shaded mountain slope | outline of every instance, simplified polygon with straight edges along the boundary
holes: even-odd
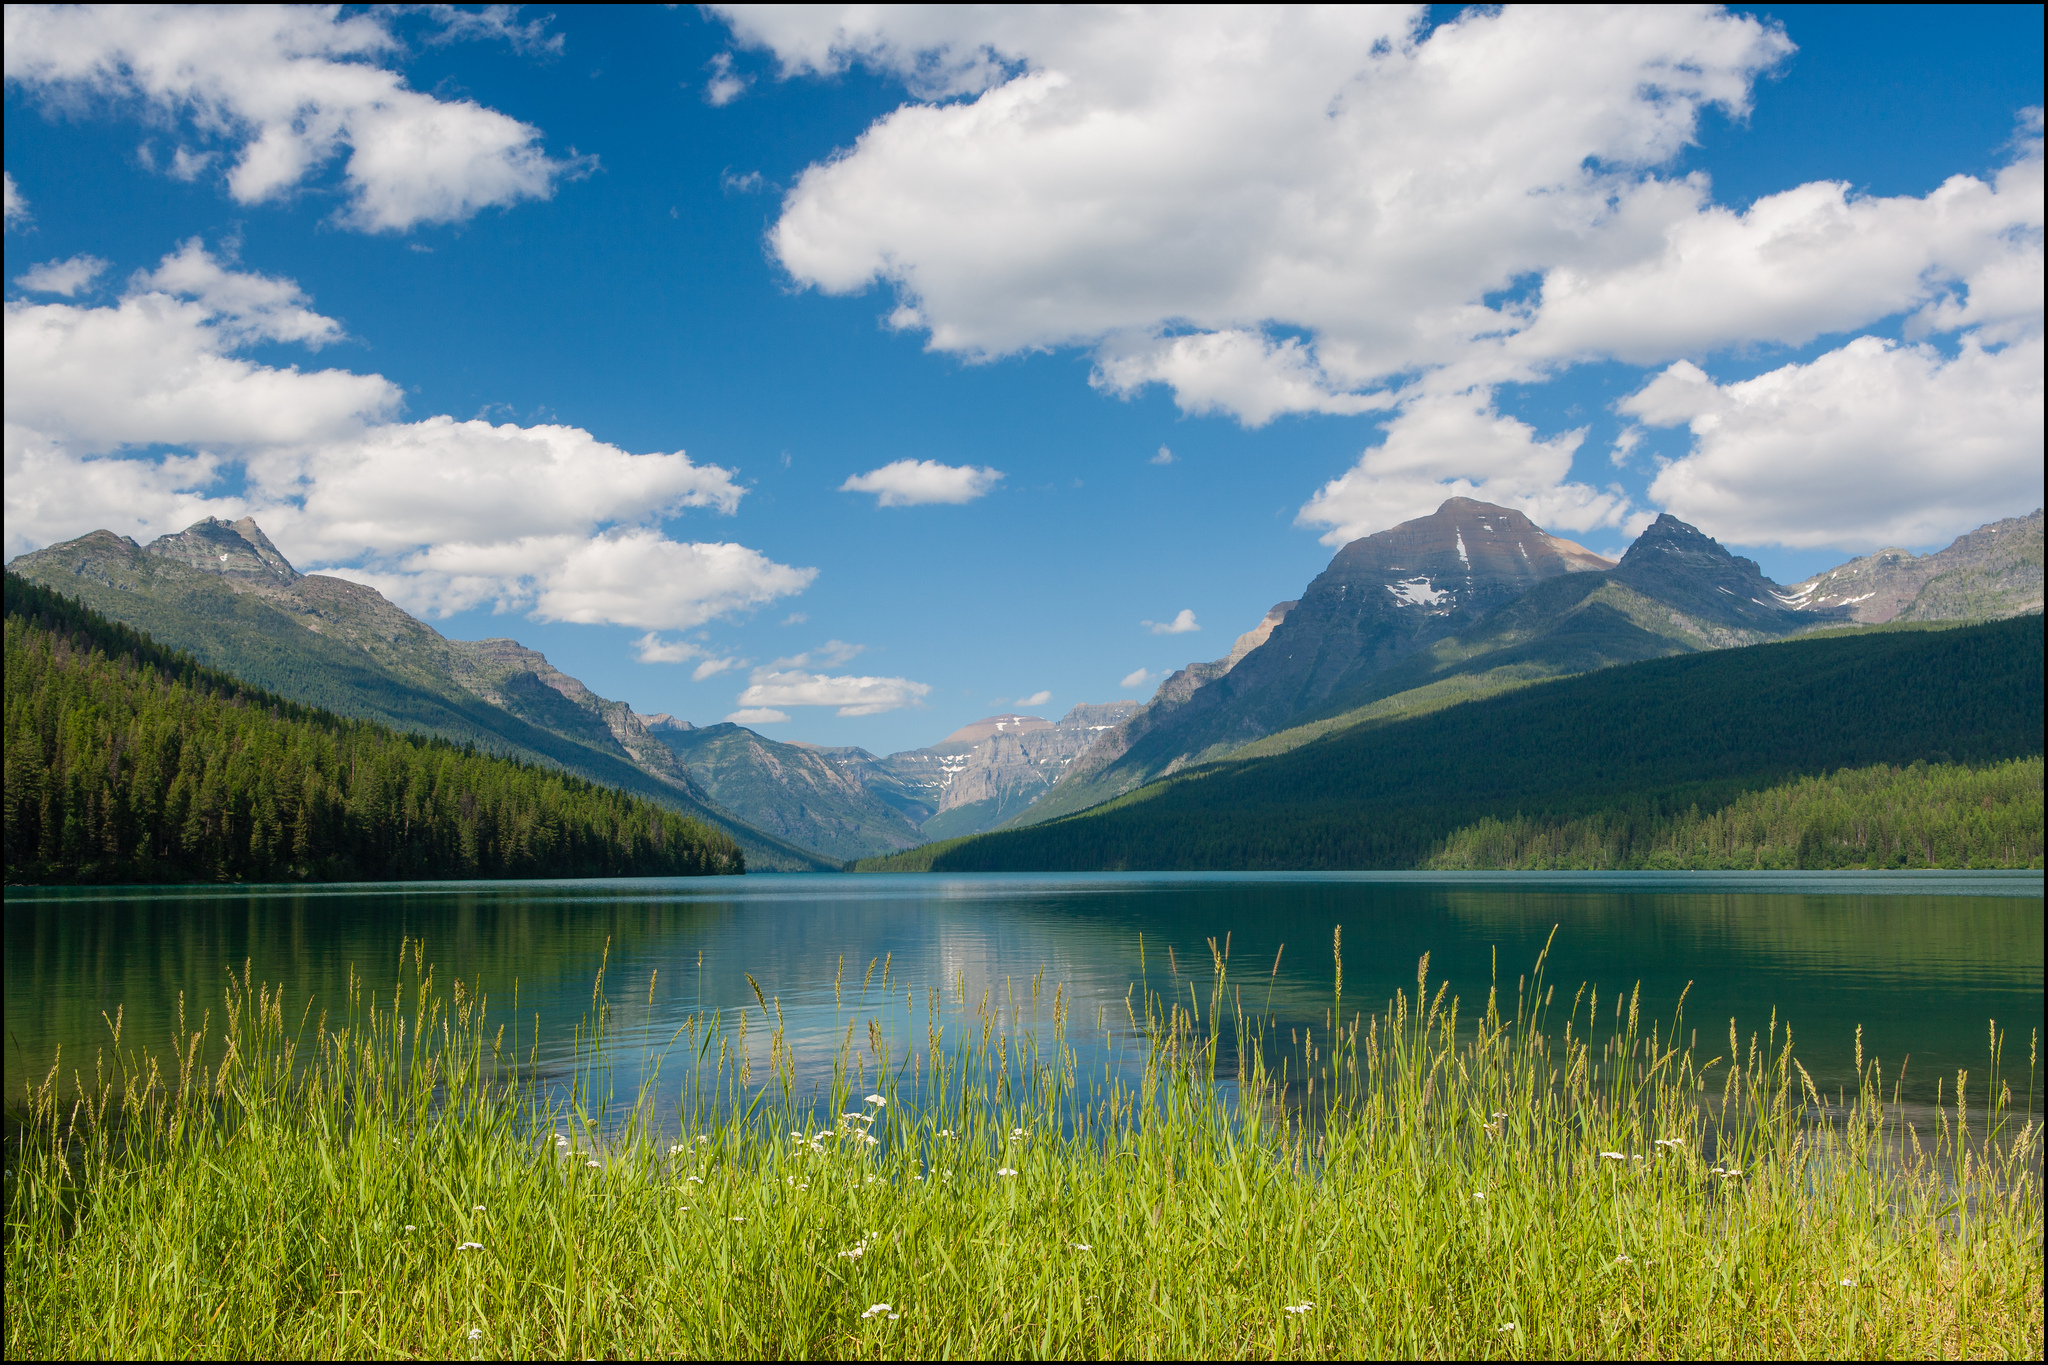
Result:
[[[6,862],[9,882],[291,880],[694,875],[743,872],[741,850],[726,833],[645,800],[567,774],[301,705],[213,670],[62,595],[10,573],[6,578]]]
[[[937,871],[1418,867],[1454,832],[1484,819],[1571,819],[1598,812],[1711,810],[1788,779],[1846,767],[1919,761],[1981,764],[2042,753],[2042,618],[2034,615],[1988,625],[1846,633],[1645,661],[1545,683],[1393,724],[1355,727],[1282,754],[1191,770],[1079,815],[1015,830],[997,831],[929,851],[928,866]]]
[[[808,848],[845,861],[912,846],[928,838],[902,808],[872,791],[855,768],[852,772],[818,749],[770,740],[736,724],[726,723],[699,728],[657,731],[658,738],[679,758],[690,776],[721,805],[753,825]]]
[[[105,530],[21,556],[8,566],[27,580],[44,584],[209,666],[300,703],[553,766],[656,801],[722,829],[738,840],[755,870],[824,870],[837,862],[751,826],[720,807],[690,780],[679,761],[623,703],[608,702],[546,664],[544,657],[511,641],[460,642],[447,639],[362,583],[295,572],[250,519],[233,524],[210,519],[145,547]]]

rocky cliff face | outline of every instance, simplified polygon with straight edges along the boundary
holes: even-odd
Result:
[[[1884,548],[1804,581],[1786,592],[1792,606],[1804,612],[1838,610],[1859,622],[1996,618],[2043,609],[2043,511],[2038,508],[2032,515],[1986,524],[1933,554],[1918,557],[1901,548]]]
[[[699,728],[686,726],[652,731],[714,799],[750,824],[843,861],[886,853],[924,842],[916,819],[877,789],[870,771],[873,757],[860,750],[837,750],[773,741],[732,723]],[[853,754],[870,760],[863,765]]]
[[[1732,554],[1712,538],[1668,514],[1663,514],[1633,543],[1609,578],[1667,610],[1680,633],[1691,633],[1707,648],[1723,648],[1761,642],[1814,626],[1816,613],[1800,614],[1794,595],[1763,576],[1756,562]]]

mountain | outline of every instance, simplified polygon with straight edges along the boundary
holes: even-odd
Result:
[[[1075,761],[1140,708],[1136,700],[1075,706],[1055,724],[1035,717],[1000,717],[965,727],[931,750],[892,755],[888,761],[900,771],[910,770],[919,753],[933,753],[944,776],[935,813],[921,827],[925,839],[951,838],[991,828],[1022,812],[1045,795]]]
[[[6,576],[6,876],[14,882],[347,881],[400,879],[705,875],[742,872],[743,853],[728,834],[640,798],[563,773],[301,705],[198,663],[50,589]]]
[[[1896,620],[1990,619],[2043,610],[2043,511],[2037,508],[2030,516],[1990,523],[1958,539],[1945,549],[1920,558],[1898,548],[1881,549],[1797,584],[1788,594],[1800,610],[1839,608],[1860,623],[1881,623]]]
[[[682,762],[626,704],[601,698],[513,640],[451,641],[362,584],[323,575],[299,575],[251,518],[232,523],[210,518],[145,546],[105,530],[21,556],[9,568],[251,685],[311,706],[544,764],[650,799],[727,830],[756,870],[822,870],[838,863],[733,817],[691,780]]]
[[[1538,829],[1592,823],[1625,855],[1636,834],[1733,807],[1747,795],[1844,769],[1958,764],[1978,768],[2042,754],[2043,623],[2038,614],[1990,623],[1826,632],[1785,641],[1642,661],[1562,679],[1383,725],[1359,725],[1273,756],[1227,760],[1177,774],[1078,815],[919,849],[875,864],[875,870],[987,871],[1376,868],[1421,867],[1447,845],[1504,825]],[[1939,790],[1921,812],[1965,837],[1981,865],[2025,864],[2040,841],[2039,763],[2030,793],[2016,792],[2011,811],[1957,809]],[[1865,864],[1926,866],[1938,861],[1935,848],[1888,836],[1881,848],[1852,821],[1813,835],[1842,845],[1861,844]]]
[[[719,804],[754,826],[843,862],[909,847],[927,841],[917,821],[930,814],[930,807],[900,800],[895,778],[880,775],[887,795],[874,789],[872,776],[856,762],[841,763],[829,751],[813,746],[777,742],[730,722],[704,727],[664,727],[653,732],[682,762],[690,777]]]
[[[1346,544],[1296,603],[1279,603],[1222,661],[1188,667],[1167,680],[1151,703],[1071,767],[1063,782],[1016,823],[1033,823],[1087,807],[1274,732],[1421,648],[1465,630],[1543,581],[1611,569],[1611,562],[1544,531],[1519,511],[1455,497],[1435,513]]]

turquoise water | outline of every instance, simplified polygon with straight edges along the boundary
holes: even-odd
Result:
[[[1609,998],[1640,986],[1645,1015],[1668,1019],[1687,985],[1686,1027],[1699,1030],[1703,1058],[1723,1051],[1731,1015],[1744,1039],[1776,1018],[1794,1029],[1797,1053],[1825,1090],[1850,1081],[1856,1027],[1890,1076],[1906,1062],[1905,1098],[1924,1103],[1966,1067],[1980,1096],[1990,1020],[2007,1031],[2007,1076],[2026,1105],[2028,1041],[2043,1015],[2043,879],[2036,872],[1888,874],[1181,874],[848,876],[10,892],[6,904],[5,1082],[10,1107],[58,1053],[85,1071],[108,1034],[100,1012],[125,1009],[124,1043],[167,1051],[180,991],[192,1019],[218,1002],[228,969],[287,986],[290,1015],[338,1001],[352,964],[387,998],[402,939],[424,939],[428,961],[486,992],[493,1010],[539,1026],[544,1064],[563,1066],[607,951],[615,1055],[629,1059],[664,1044],[692,1012],[754,1013],[750,1042],[765,1067],[768,1042],[746,973],[780,1010],[802,1077],[823,1076],[850,1023],[922,1047],[930,990],[992,1000],[1020,1027],[1047,1026],[1055,987],[1064,987],[1083,1064],[1128,1062],[1125,996],[1142,975],[1153,990],[1208,1001],[1211,937],[1225,943],[1246,1010],[1270,1009],[1280,1029],[1322,1021],[1334,985],[1333,930],[1342,925],[1346,1012],[1379,1010],[1396,988],[1413,988],[1419,958],[1476,1012],[1496,974],[1508,999],[1555,929],[1547,977],[1567,999],[1585,981]]]

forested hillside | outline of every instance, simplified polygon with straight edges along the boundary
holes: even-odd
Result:
[[[999,870],[1402,868],[1455,854],[1453,835],[1472,856],[1488,844],[1505,849],[1488,819],[1532,835],[1583,821],[1633,821],[1643,834],[1627,857],[1646,858],[1688,819],[1734,806],[1743,796],[1845,768],[1906,767],[1916,762],[1979,767],[2042,754],[2042,617],[2037,615],[1968,628],[1846,634],[1648,661],[1525,688],[1412,719],[1334,733],[1283,754],[1197,769],[1067,819],[898,855],[863,867]],[[2034,853],[2008,839],[2020,864],[2039,860],[2039,795],[2034,796]],[[1883,865],[1898,865],[1903,838],[1867,855]],[[1905,848],[1905,865],[1926,866],[1933,856]]]
[[[10,572],[5,585],[5,851],[8,882],[472,878],[714,874],[744,871],[741,849],[726,833],[647,801],[563,773],[300,705],[243,684]]]

